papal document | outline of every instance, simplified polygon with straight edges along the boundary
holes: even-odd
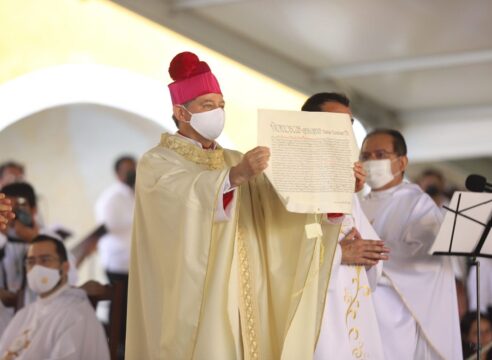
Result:
[[[347,114],[274,110],[258,110],[258,145],[270,147],[271,153],[269,165],[265,173],[288,211],[299,213],[351,213],[352,201],[355,184],[353,169],[353,163],[358,159],[358,149],[352,129],[350,118]]]

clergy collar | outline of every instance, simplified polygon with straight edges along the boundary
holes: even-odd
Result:
[[[202,144],[200,142],[190,138],[182,134],[178,131],[174,134],[177,136],[199,147],[204,150],[216,150],[217,146],[217,142],[216,144],[215,140],[210,148],[204,148]]]
[[[37,301],[44,305],[48,304],[49,303],[54,299],[56,298],[62,293],[69,288],[68,281],[67,282],[53,293],[46,297],[42,298],[42,297],[38,295],[38,299]]]
[[[404,179],[401,183],[388,189],[379,191],[372,191],[368,194],[368,198],[371,199],[381,199],[386,198],[391,196],[397,191],[409,183],[405,180]]]

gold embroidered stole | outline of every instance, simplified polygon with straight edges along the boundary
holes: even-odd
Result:
[[[224,153],[223,148],[216,144],[216,149],[210,150],[203,149],[178,136],[165,133],[161,135],[160,147],[162,146],[173,151],[188,160],[194,163],[205,166],[208,170],[215,170],[225,168]]]

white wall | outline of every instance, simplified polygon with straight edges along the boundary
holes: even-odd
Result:
[[[138,157],[144,152],[157,144],[163,128],[154,122],[123,111],[98,105],[84,104],[74,104],[50,109],[39,112],[18,121],[9,126],[0,132],[0,161],[15,160],[25,165],[27,172],[27,180],[32,183],[40,196],[40,208],[46,225],[61,224],[73,230],[76,235],[67,243],[70,248],[96,225],[93,214],[93,206],[99,194],[114,180],[113,165],[115,159],[122,154],[131,154]],[[100,269],[97,265],[97,259],[91,259],[80,271],[81,281],[94,277],[102,280]]]

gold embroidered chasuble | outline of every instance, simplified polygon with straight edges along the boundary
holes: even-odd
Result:
[[[219,147],[215,150],[204,150],[174,135],[163,134],[160,144],[143,155],[137,167],[136,198],[130,273],[126,355],[127,360],[182,359],[230,360],[235,359],[307,359],[312,358],[319,332],[333,257],[340,226],[322,223],[323,235],[317,238],[306,239],[305,225],[320,220],[313,214],[295,214],[286,211],[266,178],[262,175],[235,190],[230,220],[222,222],[214,221],[215,209],[230,167],[239,163],[242,154]]]

